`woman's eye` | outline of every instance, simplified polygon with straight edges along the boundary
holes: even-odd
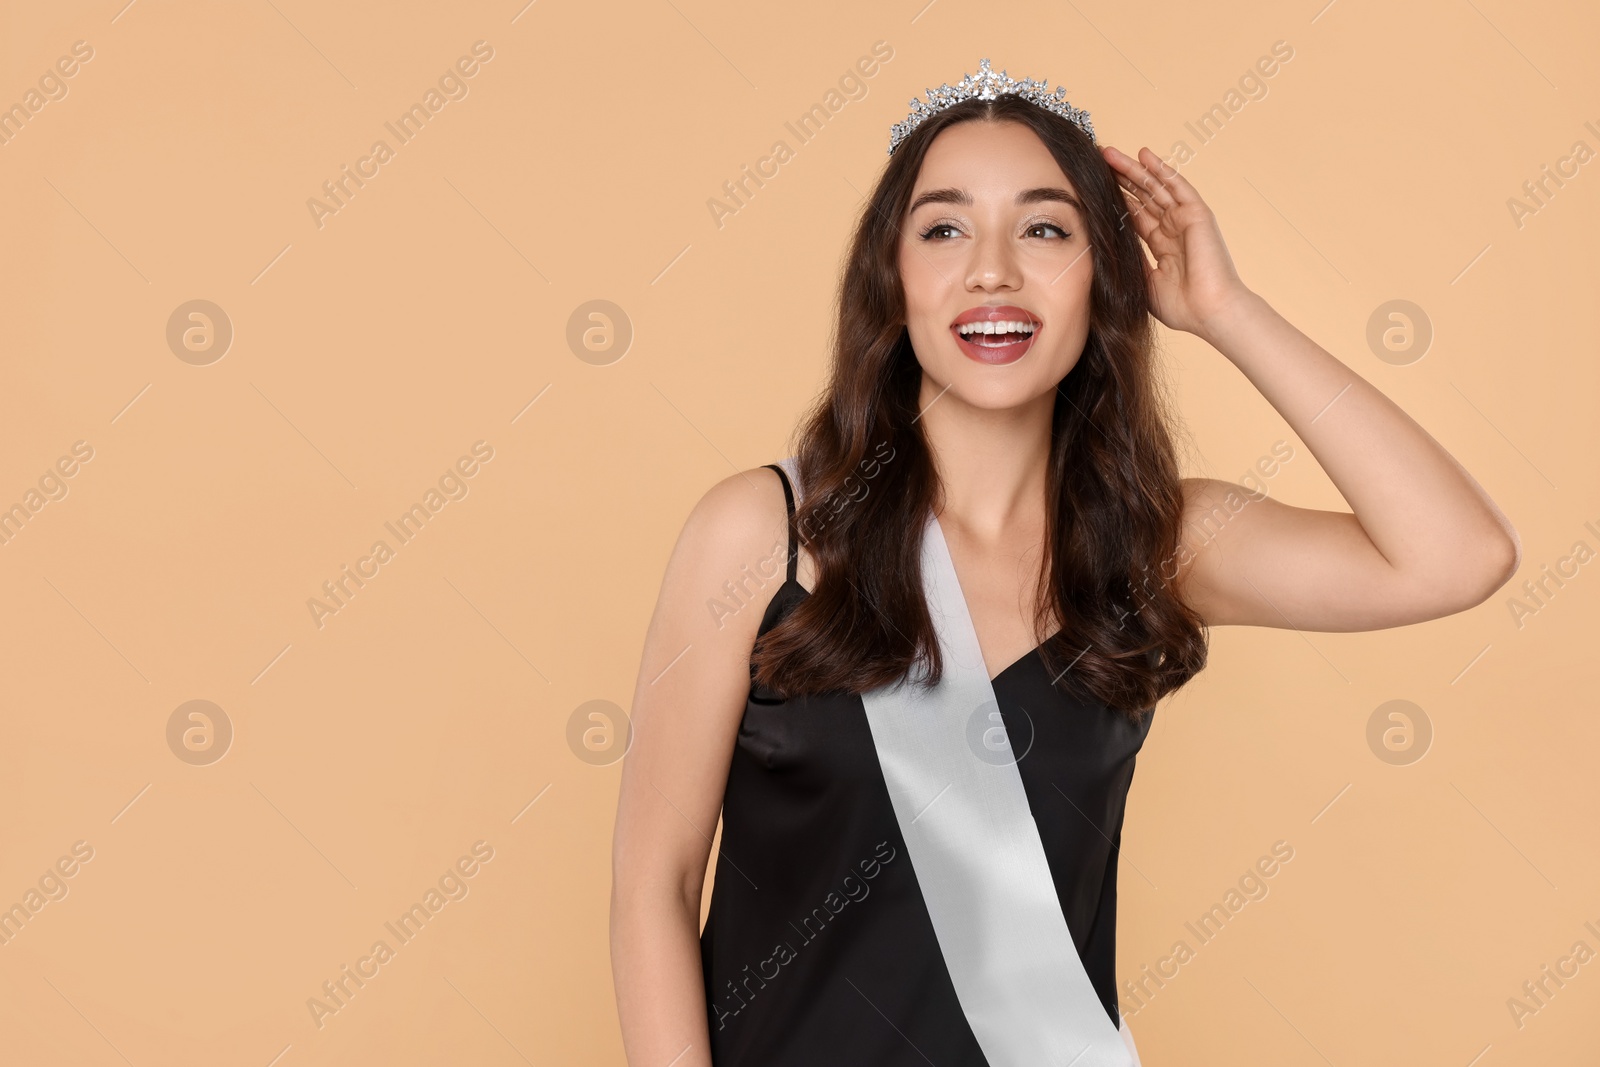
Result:
[[[1063,239],[1069,237],[1070,233],[1056,223],[1038,222],[1031,225],[1024,230],[1024,236],[1043,236],[1047,237],[1051,234]],[[944,232],[959,233],[959,228],[954,224],[937,222],[920,233],[922,240],[945,240]],[[1039,231],[1049,231],[1044,234]]]

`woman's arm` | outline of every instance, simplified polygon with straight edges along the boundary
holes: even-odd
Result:
[[[1369,630],[1409,624],[1457,612],[1483,602],[1515,573],[1520,562],[1520,541],[1509,521],[1468,472],[1431,436],[1381,392],[1306,336],[1239,281],[1212,214],[1189,182],[1146,149],[1138,161],[1110,148],[1106,158],[1122,177],[1136,227],[1158,262],[1147,269],[1155,312],[1167,326],[1195,333],[1228,358],[1281,414],[1319,462],[1355,513],[1298,508],[1250,494],[1241,486],[1211,479],[1185,479],[1186,521],[1181,563],[1184,594],[1209,625],[1242,624],[1329,631]]]
[[[747,603],[732,615],[713,615],[708,604],[728,600],[723,583],[749,583],[741,565],[755,571],[771,554],[775,537],[784,538],[785,500],[776,473],[758,468],[718,482],[692,510],[669,560],[644,645],[632,709],[632,742],[623,764],[613,844],[611,965],[627,1062],[635,1067],[710,1067],[707,1005],[699,947],[701,895],[710,848],[719,817],[733,747],[750,686],[749,658],[766,603],[783,581],[781,540],[777,575],[758,590],[746,586]]]

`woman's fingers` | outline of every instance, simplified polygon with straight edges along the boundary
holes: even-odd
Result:
[[[1150,168],[1155,166],[1166,167],[1149,148],[1141,148],[1139,160],[1129,156],[1114,147],[1106,146],[1105,157],[1119,177],[1133,184],[1124,186],[1137,195],[1142,202],[1163,208],[1170,208],[1176,204],[1177,199],[1169,185]],[[1149,167],[1142,160],[1148,155]],[[1175,175],[1175,169],[1166,168]]]
[[[1131,190],[1124,189],[1124,199],[1128,217],[1131,221],[1137,234],[1149,245],[1155,239],[1160,227],[1160,221],[1158,217],[1159,207],[1153,209],[1139,200]]]
[[[1153,254],[1158,256],[1166,239],[1162,227],[1170,206],[1176,206],[1172,197],[1140,163],[1110,145],[1103,150],[1119,187],[1123,190],[1128,215],[1137,233]],[[1138,179],[1142,174],[1145,184],[1141,185]],[[1148,187],[1153,184],[1157,187],[1155,193]]]
[[[1202,201],[1197,189],[1174,167],[1164,161],[1156,154],[1148,149],[1142,149],[1141,156],[1148,152],[1150,167],[1177,203]]]
[[[1138,187],[1124,180],[1119,180],[1127,202],[1130,214],[1135,216],[1139,222],[1154,226],[1158,224],[1165,211],[1164,206],[1152,202],[1142,195]]]

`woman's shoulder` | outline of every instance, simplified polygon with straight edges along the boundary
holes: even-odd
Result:
[[[786,575],[788,540],[787,507],[783,485],[777,472],[767,467],[757,467],[731,474],[710,486],[696,502],[685,521],[667,571],[678,583],[693,586],[705,603],[721,602],[742,616],[744,607],[753,603],[757,610],[752,613],[758,620]]]
[[[705,549],[742,558],[751,552],[769,547],[774,538],[786,539],[788,510],[782,483],[777,472],[766,466],[736,472],[711,485],[697,501],[685,522],[684,531]]]

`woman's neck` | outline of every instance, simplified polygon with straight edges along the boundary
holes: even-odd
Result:
[[[1006,530],[1037,527],[1043,520],[1055,393],[1047,393],[1024,406],[996,409],[974,407],[924,377],[919,399],[920,419],[943,489],[942,525],[955,524],[979,541],[999,541]]]

